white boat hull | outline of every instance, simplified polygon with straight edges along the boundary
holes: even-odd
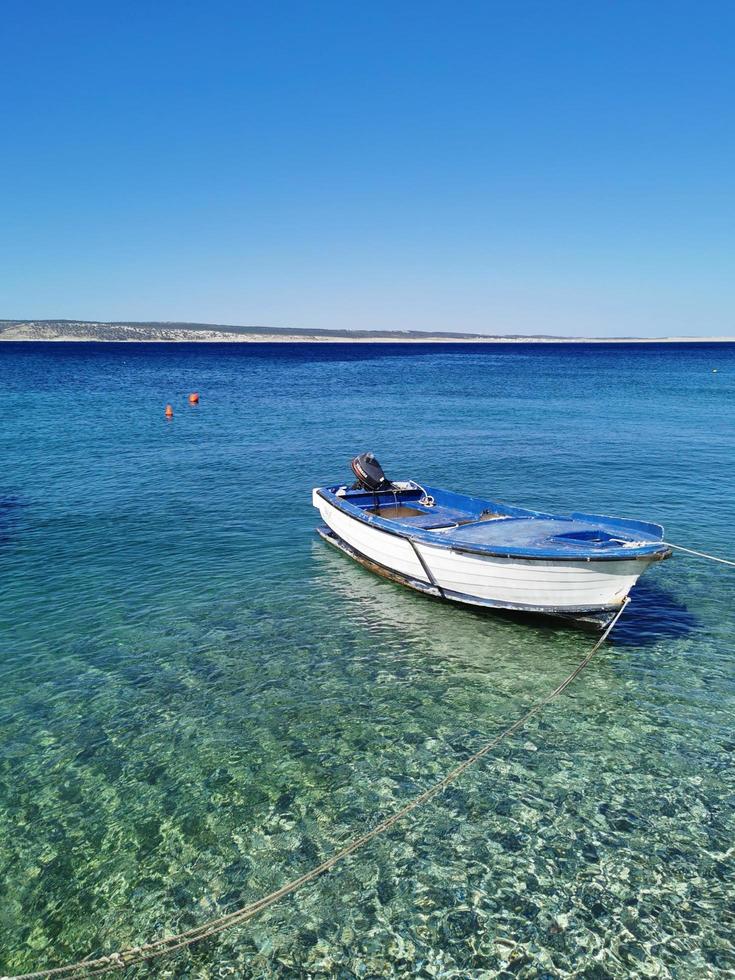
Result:
[[[473,553],[441,545],[440,532],[435,545],[378,529],[343,512],[315,492],[312,500],[332,535],[322,535],[373,570],[425,592],[446,599],[475,605],[509,609],[603,622],[616,611],[650,562],[641,559],[588,561],[510,558]]]

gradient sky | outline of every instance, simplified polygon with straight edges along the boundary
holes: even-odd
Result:
[[[314,328],[421,329],[606,336],[735,335],[735,3],[638,0],[435,2],[132,2],[3,0],[0,23],[0,318],[181,320]]]

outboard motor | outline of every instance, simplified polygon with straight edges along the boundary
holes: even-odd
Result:
[[[393,484],[387,478],[382,468],[372,452],[368,452],[359,455],[352,460],[350,465],[357,479],[354,489],[363,489],[370,492],[393,489]]]

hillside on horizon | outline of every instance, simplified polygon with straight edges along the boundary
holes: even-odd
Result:
[[[166,321],[90,321],[67,319],[29,319],[25,320],[0,320],[0,340],[47,340],[66,339],[108,341],[141,341],[238,340],[288,339],[375,340],[492,340],[501,336],[449,331],[387,330],[349,330],[292,328]],[[520,335],[501,335],[503,339],[529,339]],[[536,335],[533,339],[555,339],[547,335]]]
[[[311,329],[169,321],[92,321],[68,319],[0,319],[0,341],[139,342],[298,342],[325,343],[329,342],[422,343],[563,343],[598,343],[735,342],[734,336],[711,336],[707,337],[671,335],[652,337],[624,335],[606,337],[541,334],[483,334],[456,331]]]

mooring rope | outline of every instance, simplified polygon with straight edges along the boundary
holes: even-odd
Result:
[[[535,704],[519,719],[446,774],[443,778],[406,804],[401,809],[349,843],[329,858],[299,877],[285,884],[259,900],[184,932],[93,959],[89,958],[67,965],[0,979],[5,980],[40,980],[44,978],[74,978],[89,977],[124,968],[172,953],[246,922],[260,912],[314,880],[377,837],[389,830],[413,811],[432,799],[506,739],[525,726],[527,722],[551,702],[562,694],[587,666],[612,631],[630,600],[626,597],[622,605],[587,655],[553,691]]]
[[[668,542],[665,542],[666,546],[670,548],[684,552],[688,554],[723,564],[735,567],[735,561],[730,560],[710,555]]]

